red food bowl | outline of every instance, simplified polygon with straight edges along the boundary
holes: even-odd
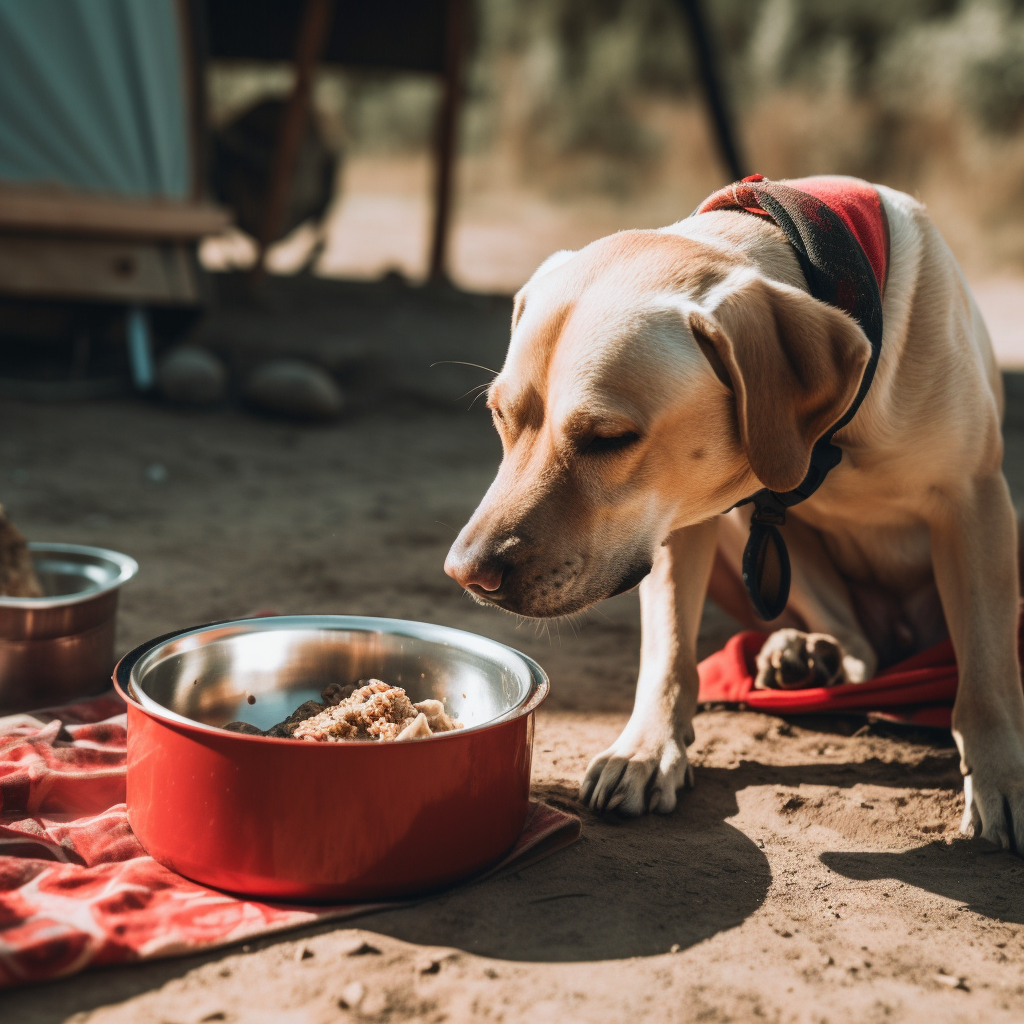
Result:
[[[113,681],[128,705],[127,806],[131,828],[156,861],[202,884],[265,899],[338,902],[396,897],[447,885],[488,867],[509,850],[522,830],[528,808],[535,710],[548,694],[548,678],[535,662],[508,647],[468,632],[424,623],[344,616],[285,616],[223,623],[161,637],[131,651],[115,668]],[[439,698],[464,729],[401,743],[354,741],[318,743],[224,731],[222,725],[238,719],[267,729],[331,682],[347,683],[374,677],[405,688],[413,701]]]

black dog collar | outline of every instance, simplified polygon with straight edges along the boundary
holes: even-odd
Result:
[[[782,182],[771,181],[756,174],[710,197],[696,210],[697,214],[719,209],[740,209],[768,217],[780,227],[795,250],[812,296],[846,311],[859,323],[871,345],[871,354],[854,401],[841,419],[826,431],[813,446],[809,470],[798,488],[782,493],[763,488],[737,505],[754,504],[749,537],[742,560],[743,579],[757,614],[764,620],[776,619],[785,608],[789,594],[791,574],[788,552],[778,527],[784,525],[787,509],[807,499],[820,487],[829,472],[842,460],[842,450],[832,442],[834,435],[854,418],[870,387],[881,351],[882,333],[882,308],[880,282],[864,249],[845,219],[818,197]],[[870,186],[848,179],[861,193]],[[878,211],[885,232],[884,211],[878,199]]]

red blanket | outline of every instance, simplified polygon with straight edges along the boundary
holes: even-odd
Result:
[[[754,690],[755,658],[768,634],[756,632],[743,632],[731,638],[723,649],[704,660],[698,667],[700,679],[699,703],[741,704],[752,709],[777,714],[820,712],[871,712],[879,717],[911,724],[949,728],[958,680],[958,671],[952,644],[948,640],[879,673],[870,682],[799,690]],[[1024,661],[1024,629],[1018,632],[1018,650]]]
[[[126,718],[124,704],[112,694],[62,708],[0,718],[0,988],[72,974],[87,967],[185,954],[327,919],[348,917],[392,904],[304,907],[244,900],[192,883],[149,858],[128,825],[125,802]],[[521,837],[508,856],[488,873],[534,861],[574,841],[580,835],[580,819],[535,802]]]

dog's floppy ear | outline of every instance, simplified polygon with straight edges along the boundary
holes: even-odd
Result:
[[[710,315],[691,311],[688,326],[718,375],[735,393],[740,441],[753,471],[764,486],[779,493],[798,487],[809,469],[811,450],[816,440],[843,415],[855,397],[871,353],[870,343],[857,323],[841,311],[792,287],[753,278],[728,293]]]

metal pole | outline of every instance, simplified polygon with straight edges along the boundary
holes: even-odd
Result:
[[[434,220],[429,262],[429,278],[435,282],[447,280],[447,247],[451,216],[452,185],[457,137],[457,120],[461,97],[466,24],[466,0],[448,0],[446,7],[446,34],[443,91],[438,120],[436,147],[436,171],[434,195]]]
[[[688,20],[700,75],[721,156],[733,182],[749,174],[737,146],[733,120],[722,89],[718,68],[718,63],[706,25],[700,0],[677,0]]]
[[[134,304],[128,307],[126,314],[126,332],[130,366],[134,387],[141,392],[147,392],[153,388],[155,381],[155,372],[152,333],[146,308],[139,304]]]

